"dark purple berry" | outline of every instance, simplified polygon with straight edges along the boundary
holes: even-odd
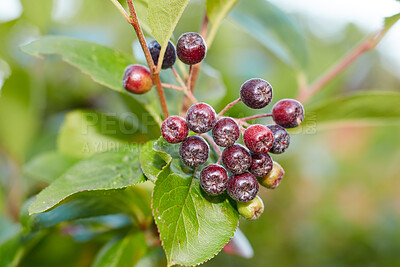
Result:
[[[262,154],[267,153],[272,146],[274,141],[273,133],[270,129],[263,125],[257,124],[253,125],[252,125],[246,129],[243,135],[243,139],[245,144],[247,148],[251,150],[252,152]]]
[[[177,45],[177,55],[180,60],[184,63],[189,65],[193,65],[199,63],[206,57],[207,47],[205,42],[201,35],[197,33],[190,32],[181,35],[178,40]]]
[[[252,154],[252,161],[250,169],[250,172],[254,175],[258,177],[262,177],[267,175],[272,169],[273,165],[273,162],[271,158],[268,154]]]
[[[235,142],[239,139],[240,135],[240,130],[238,125],[234,119],[230,118],[223,118],[219,120],[218,121],[213,129],[212,134],[214,140],[217,145],[224,147],[229,147],[235,144]]]
[[[273,119],[275,123],[285,128],[292,128],[296,127],[300,125],[304,118],[304,109],[301,103],[296,100],[292,99],[283,99],[278,102],[273,106],[272,115]]]
[[[222,154],[222,160],[223,164],[227,170],[234,174],[240,174],[245,172],[250,168],[251,164],[251,154],[246,148],[239,144],[236,144],[232,146],[225,149]]]
[[[217,121],[217,116],[215,110],[209,105],[205,103],[197,103],[199,104],[192,105],[187,112],[186,117],[186,121],[189,129],[196,133],[204,133],[210,131],[216,125]]]
[[[162,135],[167,142],[172,143],[177,143],[181,142],[188,136],[189,130],[186,123],[185,119],[179,116],[171,116],[164,120],[161,126],[161,131]]]
[[[279,154],[285,152],[285,151],[288,147],[290,143],[290,136],[286,129],[279,125],[267,125],[268,128],[272,131],[274,138],[274,142],[269,152],[276,154]]]
[[[165,51],[163,62],[162,65],[162,69],[167,69],[173,66],[176,61],[176,50],[174,45],[170,40]],[[159,64],[158,63],[161,47],[159,43],[155,40],[154,40],[148,44],[148,47],[152,58],[155,65]]]
[[[153,82],[151,74],[148,68],[144,66],[140,65],[130,65],[125,69],[123,79],[123,85],[126,90],[135,94],[143,94],[149,91],[153,86]]]
[[[273,96],[273,90],[270,84],[266,81],[262,79],[257,78],[251,79],[247,81],[241,86],[240,93],[240,97],[244,104],[251,108],[255,109],[259,109],[263,108],[268,105],[271,101]]]
[[[217,195],[221,194],[227,189],[228,183],[228,175],[226,170],[221,166],[217,164],[211,164],[202,169],[200,176],[200,184],[203,189],[207,194],[212,195]]]
[[[180,157],[183,163],[191,167],[196,167],[200,166],[205,163],[208,159],[209,155],[209,147],[206,141],[202,137],[196,136],[190,136],[181,143],[179,151]]]
[[[261,185],[269,189],[274,189],[278,187],[282,180],[284,176],[285,172],[283,168],[277,162],[273,162],[273,167],[270,173],[263,177],[258,177],[258,180]]]
[[[257,180],[251,173],[247,172],[239,175],[234,175],[229,178],[228,185],[228,194],[235,200],[241,202],[247,202],[252,200],[256,197],[259,190],[259,186]]]

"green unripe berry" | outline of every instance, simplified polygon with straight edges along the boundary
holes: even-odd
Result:
[[[274,160],[273,165],[273,167],[270,173],[263,177],[259,177],[257,178],[260,184],[265,187],[269,189],[274,189],[279,186],[283,177],[285,173],[284,169],[276,162]]]
[[[257,195],[254,199],[248,202],[237,202],[237,204],[238,210],[241,216],[248,220],[253,220],[258,219],[263,212],[264,210],[264,204],[261,198]]]

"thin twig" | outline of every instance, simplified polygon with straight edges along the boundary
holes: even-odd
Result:
[[[163,88],[161,84],[161,81],[158,73],[156,73],[156,67],[153,61],[149,50],[142,30],[139,23],[134,6],[132,0],[127,0],[128,6],[129,6],[130,14],[131,18],[130,23],[133,27],[137,35],[138,39],[146,58],[150,71],[152,75],[155,86],[156,87],[162,110],[164,119],[168,117],[169,115],[168,109]]]
[[[183,81],[183,80],[179,74],[175,69],[174,67],[171,67],[171,69],[178,82],[182,87],[186,88],[186,84]]]
[[[222,115],[236,104],[241,101],[241,98],[239,98],[230,103],[222,110],[220,110],[222,111],[218,113],[218,116],[222,116]]]
[[[161,83],[162,87],[172,89],[179,91],[185,92],[185,88],[184,88],[177,86],[171,84]]]
[[[131,20],[128,14],[124,8],[122,6],[117,0],[110,0],[117,8],[127,21],[129,23],[131,23]]]
[[[187,85],[186,87],[188,91],[192,92],[191,85],[191,81],[193,80],[191,80],[193,72],[193,65],[190,65],[188,74]]]
[[[330,69],[318,79],[310,86],[300,87],[299,94],[297,98],[300,102],[305,102],[307,101],[316,94],[327,84],[335,78],[347,68],[351,64],[364,53],[375,48],[387,31],[383,29],[374,34],[367,39],[359,45]]]
[[[255,119],[267,117],[271,117],[273,115],[271,114],[259,114],[261,115],[257,115],[246,117],[240,118],[237,120],[242,121],[246,121]]]
[[[212,137],[206,133],[200,135],[205,138],[212,146],[214,150],[215,150],[219,157],[220,157],[222,153],[220,148],[218,146],[214,141]]]

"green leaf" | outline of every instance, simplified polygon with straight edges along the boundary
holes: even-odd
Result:
[[[160,59],[159,64],[164,57],[165,52],[169,40],[183,12],[190,0],[150,0],[148,7],[148,21],[154,37],[158,41],[162,48],[160,52]]]
[[[238,6],[232,13],[232,17],[238,22],[242,29],[252,36],[286,64],[296,69],[303,69],[306,67],[308,59],[308,53],[305,36],[300,27],[298,22],[274,5],[264,0],[254,0],[250,1],[241,1]]]
[[[140,158],[141,168],[145,176],[150,180],[154,182],[162,171],[166,165],[170,163],[172,159],[171,156],[166,153],[159,151],[155,151],[153,148],[155,141],[153,140],[146,143],[142,148],[140,154]]]
[[[400,21],[400,13],[397,14],[390,17],[386,17],[384,20],[384,24],[385,30],[389,30],[399,19]]]
[[[359,120],[358,121],[392,122],[392,121],[400,121],[400,93],[394,92],[361,92],[348,96],[336,98],[328,101],[311,105],[305,107],[305,111],[306,117],[302,124],[306,129],[312,125],[317,125],[324,123],[328,123]]]
[[[147,250],[147,246],[145,238],[142,232],[134,232],[136,233],[131,233],[122,238],[118,239],[113,239],[101,249],[96,258],[93,265],[95,267],[129,267],[133,266],[146,254]]]
[[[35,179],[49,183],[53,182],[57,178],[63,173],[70,167],[75,164],[78,160],[75,158],[63,155],[56,151],[49,151],[51,152],[46,152],[39,155],[34,158],[24,166],[24,174]]]
[[[207,13],[209,20],[211,23],[211,27],[209,31],[209,33],[207,37],[207,47],[211,47],[212,42],[219,27],[223,20],[238,2],[240,0],[207,0],[206,5],[207,9]]]
[[[59,55],[68,63],[76,67],[84,73],[90,76],[96,82],[118,92],[129,94],[124,89],[122,85],[122,77],[126,67],[134,62],[132,58],[117,51],[101,45],[89,42],[61,36],[47,36],[35,41],[21,47],[22,51],[29,55],[37,57],[41,57],[41,55]],[[159,111],[152,104],[156,98],[155,89],[145,95],[138,95],[128,94],[145,107],[154,118],[159,118]]]
[[[176,149],[180,146],[172,145],[168,146],[164,140],[160,139],[155,143],[154,148],[169,152],[173,159],[170,167],[165,169],[158,177],[155,183],[153,194],[152,205],[154,217],[160,233],[160,237],[166,254],[169,265],[196,265],[204,262],[214,257],[233,236],[238,223],[238,214],[236,209],[230,202],[226,195],[215,197],[207,196],[200,188],[198,177],[193,177],[194,170],[181,165]]]
[[[137,128],[128,121],[122,120],[116,117],[107,115],[92,111],[87,111],[77,110],[67,114],[64,122],[61,128],[58,138],[58,148],[61,153],[68,156],[80,158],[86,157],[96,153],[120,147],[126,144],[134,142],[140,142],[147,141],[146,135],[140,133]]]
[[[126,188],[128,186],[143,182],[145,179],[140,169],[139,158],[139,153],[140,147],[136,145],[122,147],[117,150],[100,153],[79,162],[69,169],[65,173],[37,195],[35,201],[29,206],[29,213],[32,214],[44,212],[70,200],[73,195],[86,191],[94,191],[109,190]]]

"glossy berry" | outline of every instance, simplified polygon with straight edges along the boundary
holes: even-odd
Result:
[[[252,125],[246,129],[243,135],[243,139],[245,144],[247,148],[251,150],[252,152],[262,154],[267,153],[272,146],[274,141],[274,139],[272,131],[267,127],[263,125],[257,124],[253,125]]]
[[[301,103],[296,100],[292,99],[283,99],[278,102],[273,106],[272,115],[273,119],[275,123],[285,128],[292,128],[296,127],[300,125],[304,118],[304,109]]]
[[[224,147],[229,147],[235,144],[235,142],[239,139],[240,135],[240,130],[238,125],[234,119],[226,117],[228,118],[223,118],[219,120],[218,121],[213,129],[212,134],[214,140],[217,145]]]
[[[227,170],[234,174],[241,174],[245,172],[250,168],[251,164],[251,154],[246,148],[239,144],[236,144],[232,146],[225,149],[224,150],[222,154],[222,160],[223,164]]]
[[[279,125],[267,125],[267,126],[272,132],[274,137],[274,141],[272,146],[270,150],[269,151],[270,153],[279,154],[283,153],[288,147],[290,143],[290,136],[286,129]]]
[[[189,129],[196,133],[204,133],[210,131],[216,125],[217,121],[217,116],[215,110],[209,105],[205,103],[197,103],[199,104],[192,105],[187,112],[186,117],[186,121]]]
[[[247,81],[241,86],[240,93],[240,97],[244,104],[251,108],[255,109],[259,109],[263,108],[268,105],[271,101],[273,96],[273,90],[270,84],[266,81],[262,79],[257,78],[251,79]]]
[[[246,202],[238,202],[237,205],[238,211],[241,216],[248,220],[254,220],[259,218],[263,212],[264,210],[264,204],[262,200],[259,196],[256,196],[253,200]]]
[[[221,166],[217,164],[211,164],[202,169],[202,170],[200,174],[200,184],[203,189],[207,194],[212,195],[219,195],[223,193],[227,188],[228,184],[228,175],[226,170]]]
[[[259,186],[257,180],[251,173],[247,172],[239,175],[234,175],[229,178],[228,185],[228,194],[235,200],[241,202],[246,202],[250,201],[255,198],[259,190]]]
[[[258,177],[258,179],[259,183],[265,187],[270,189],[274,189],[279,186],[283,177],[285,173],[284,169],[276,162],[273,162],[273,167],[270,173],[263,177]]]
[[[162,69],[167,69],[172,67],[176,61],[176,50],[174,45],[170,40],[165,51],[163,62],[162,65]],[[159,64],[158,63],[161,47],[159,43],[155,40],[154,40],[148,44],[148,47],[152,58],[155,65]]]
[[[252,161],[250,169],[250,172],[254,175],[258,177],[263,177],[270,173],[273,167],[273,162],[271,158],[268,154],[253,154],[252,157]]]
[[[171,116],[164,120],[161,126],[161,131],[162,135],[167,142],[172,143],[177,143],[181,142],[188,136],[189,130],[186,123],[185,119],[179,116]]]
[[[125,69],[123,79],[123,85],[126,90],[135,94],[143,94],[149,91],[153,86],[153,82],[151,74],[148,68],[144,66],[140,65],[130,65]]]
[[[202,61],[205,57],[207,52],[207,47],[205,42],[201,35],[197,33],[190,32],[184,34],[179,37],[177,44],[177,55],[180,60],[184,63],[189,65],[193,65],[198,63]]]
[[[183,163],[191,167],[196,167],[200,166],[205,163],[208,159],[209,155],[209,147],[206,141],[202,137],[196,136],[190,136],[181,143],[179,151],[180,157]]]

